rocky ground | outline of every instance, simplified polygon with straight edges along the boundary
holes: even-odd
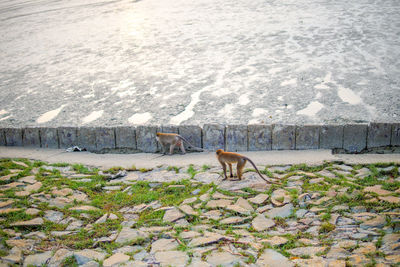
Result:
[[[0,159],[0,266],[16,265],[35,266],[258,266],[398,266],[400,261],[400,187],[399,166],[395,164],[349,165],[336,162],[328,162],[320,166],[293,165],[289,166],[268,166],[260,168],[265,175],[277,178],[282,184],[269,186],[250,169],[246,170],[243,181],[222,181],[219,168],[192,165],[182,168],[171,166],[162,166],[152,169],[137,169],[134,165],[131,169],[114,168],[107,170],[99,170],[81,165],[51,164],[23,159]]]

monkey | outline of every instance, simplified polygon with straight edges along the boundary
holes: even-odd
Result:
[[[216,156],[218,160],[222,166],[224,173],[225,178],[223,180],[229,179],[228,178],[226,172],[226,164],[228,164],[230,171],[230,176],[232,179],[233,175],[232,164],[237,163],[237,175],[239,180],[243,179],[242,178],[243,170],[246,163],[248,161],[251,163],[261,178],[268,183],[277,183],[270,180],[267,179],[269,178],[264,178],[252,160],[245,156],[237,153],[231,152],[226,152],[222,149],[218,149],[216,152]]]
[[[183,155],[184,154],[186,153],[183,143],[183,142],[187,143],[190,147],[195,148],[193,149],[204,151],[204,149],[193,146],[190,142],[180,135],[175,133],[162,133],[158,132],[157,131],[156,136],[157,141],[161,144],[164,156],[166,153],[166,147],[165,147],[168,143],[170,146],[170,153],[168,154],[172,155],[174,150],[175,146],[179,146]]]

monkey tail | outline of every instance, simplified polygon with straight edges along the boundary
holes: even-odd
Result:
[[[249,161],[252,164],[256,171],[262,179],[268,183],[278,184],[279,183],[266,179],[268,178],[264,178],[261,173],[260,173],[258,169],[252,160],[246,157],[244,158]]]
[[[197,150],[204,151],[209,151],[195,146],[190,143],[190,142],[180,135],[177,136],[186,143],[188,144],[188,146]]]

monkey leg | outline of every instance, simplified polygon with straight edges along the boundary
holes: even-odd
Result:
[[[237,171],[238,179],[241,180],[242,178],[243,170],[246,163],[246,160],[242,161],[238,161],[237,166]]]
[[[172,155],[175,147],[175,144],[171,144],[170,147],[170,153],[168,154]]]
[[[160,143],[162,148],[162,154],[164,154],[165,156],[166,152],[166,148],[164,144]]]
[[[230,177],[233,178],[233,171],[232,164],[230,163],[228,163],[230,171]]]
[[[224,162],[220,162],[222,166],[224,174],[224,179],[222,180],[226,180],[227,179],[226,168],[226,164]]]
[[[183,142],[181,141],[179,141],[179,144],[182,154],[185,154],[186,153]]]

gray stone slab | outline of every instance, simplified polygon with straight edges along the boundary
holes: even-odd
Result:
[[[199,148],[202,148],[202,131],[201,127],[193,125],[183,125],[179,126],[179,134],[187,140],[193,145]]]
[[[319,148],[324,149],[343,148],[343,125],[322,125],[320,129],[320,143]]]
[[[179,131],[177,126],[165,125],[160,127],[162,128],[160,129],[162,133],[177,133],[178,135]]]
[[[30,127],[28,128],[24,128],[23,131],[23,146],[32,147],[40,147],[40,139],[39,128],[35,127]]]
[[[136,143],[136,128],[132,126],[123,126],[119,127],[115,127],[115,134],[116,135],[115,140],[115,144],[117,148],[128,148],[135,149],[137,148]]]
[[[294,149],[295,147],[295,125],[274,124],[272,130],[272,149],[275,150],[287,150]]]
[[[319,147],[319,138],[320,126],[318,125],[299,125],[301,126],[296,126],[296,150],[314,149],[318,149]]]
[[[22,129],[20,128],[5,128],[4,130],[6,145],[9,146],[22,146]]]
[[[76,144],[81,148],[85,148],[89,151],[95,151],[97,150],[96,145],[96,129],[93,127],[79,127],[77,130],[77,140]]]
[[[96,147],[97,151],[99,151],[103,149],[113,149],[116,147],[115,140],[115,129],[110,127],[97,127],[96,129],[95,127],[96,141]]]
[[[4,129],[0,128],[0,146],[5,146],[6,144],[5,138]]]
[[[366,124],[349,124],[344,126],[343,141],[343,147],[346,151],[354,153],[359,152],[366,148],[367,132],[368,125]]]
[[[236,151],[247,151],[248,149],[247,125],[228,125],[226,128],[226,134],[225,132],[226,137],[225,141],[227,151],[235,152]]]
[[[389,123],[371,123],[368,127],[367,147],[369,148],[386,146],[390,146],[391,140],[391,135],[392,125]]]
[[[260,151],[271,150],[272,148],[272,126],[270,125],[258,125],[254,124],[256,125],[248,125],[247,130],[248,128],[248,150],[251,151]]]
[[[157,126],[138,126],[136,129],[136,135],[137,149],[141,150],[143,152],[147,152],[152,153],[157,151],[158,149],[158,145],[156,139]]]
[[[400,123],[393,123],[392,126],[391,143],[392,146],[400,146]]]
[[[77,128],[75,127],[60,127],[59,129],[58,127],[59,146],[61,148],[67,148],[72,146],[77,145]]]
[[[59,148],[59,143],[57,131],[57,128],[49,128],[45,127],[47,128],[40,128],[39,130],[41,142],[41,147],[46,148]]]
[[[225,127],[224,125],[216,124],[205,124],[203,127],[203,132],[202,136],[203,140],[203,148],[207,149],[211,151],[214,151],[218,149],[225,149]]]

